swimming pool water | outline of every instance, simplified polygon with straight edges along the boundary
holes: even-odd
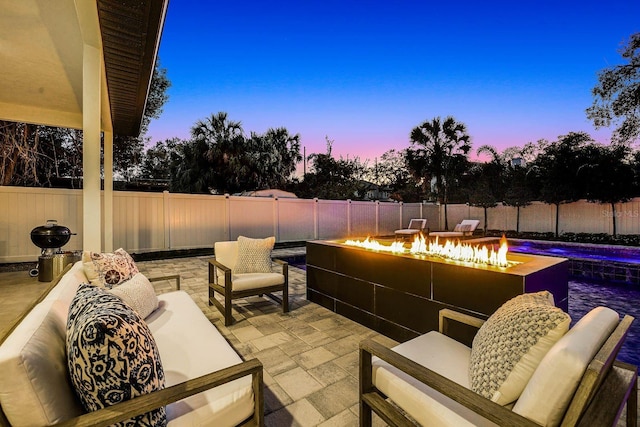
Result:
[[[523,253],[563,257],[573,259],[597,260],[640,265],[640,248],[620,247],[609,245],[568,244],[561,242],[528,241],[513,239],[508,239],[509,251]]]

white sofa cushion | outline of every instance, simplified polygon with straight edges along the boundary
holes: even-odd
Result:
[[[262,239],[255,239],[242,236],[239,236],[237,240],[238,248],[238,259],[232,271],[237,274],[250,273],[271,273],[271,252],[275,243],[275,237],[270,237]]]
[[[547,352],[569,329],[571,319],[568,314],[553,305],[552,295],[547,291],[518,295],[505,303],[489,317],[479,330],[474,339],[471,352],[469,375],[472,390],[497,403],[503,405],[516,401],[540,362]]]
[[[243,361],[187,293],[182,290],[159,295],[159,307],[146,320],[155,338],[163,365],[167,387],[215,371],[240,363]],[[167,406],[167,418],[170,425],[192,425],[207,426],[236,425],[253,414],[254,406],[250,375]]]
[[[619,322],[619,316],[615,311],[605,307],[597,307],[580,319],[573,328],[556,343],[542,360],[512,410],[544,426],[555,426],[559,424],[580,381],[589,363]]]
[[[76,398],[68,375],[65,344],[68,304],[51,299],[39,303],[17,327],[0,348],[0,404],[12,426],[35,426],[50,425],[79,415],[84,412],[80,403]]]
[[[146,276],[141,273],[137,273],[132,278],[109,290],[109,292],[119,297],[139,314],[144,319],[158,307],[158,299],[153,286]]]
[[[69,306],[76,293],[80,283],[85,283],[89,281],[85,273],[83,263],[82,261],[77,261],[67,273],[62,277],[58,283],[46,296],[43,300],[60,300],[65,303],[67,307]],[[65,319],[65,326],[66,324],[66,317]]]
[[[461,426],[494,426],[495,424],[417,380],[376,357],[372,361],[372,379],[375,386],[423,426],[431,425],[456,427]],[[432,331],[394,347],[394,351],[444,376],[469,389],[468,370],[471,350],[462,344],[436,331]]]
[[[164,372],[154,337],[143,319],[129,306],[118,297],[99,287],[89,284],[81,284],[69,308],[66,343],[68,367],[72,384],[86,411],[95,411],[164,388]],[[145,425],[162,426],[167,424],[165,406],[158,408],[116,424],[120,426],[131,425]]]

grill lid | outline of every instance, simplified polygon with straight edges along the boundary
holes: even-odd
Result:
[[[35,227],[30,234],[32,242],[37,246],[43,249],[54,248],[59,248],[65,245],[70,239],[71,235],[75,235],[66,226],[57,225],[57,220],[47,220],[46,225]]]

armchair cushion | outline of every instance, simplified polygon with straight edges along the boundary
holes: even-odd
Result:
[[[270,237],[263,239],[255,239],[239,236],[238,239],[238,258],[236,264],[232,269],[234,274],[251,273],[271,273],[271,252],[275,243],[275,237]]]
[[[619,321],[619,316],[615,311],[605,307],[596,307],[579,320],[569,332],[560,339],[544,357],[514,406],[513,411],[530,419],[542,425],[551,426],[557,426],[560,422],[588,365],[602,345],[616,327]]]
[[[436,391],[432,388],[374,356],[372,360],[372,378],[373,384],[421,425],[456,426],[495,426],[491,422],[452,399]],[[396,346],[392,350],[450,379],[466,388],[470,387],[468,375],[468,369],[470,357],[470,349],[464,345],[444,335],[432,331]],[[444,353],[448,357],[441,357]]]
[[[152,391],[164,388],[164,374],[157,346],[149,328],[139,315],[119,298],[103,289],[87,284],[81,284],[69,309],[66,343],[69,373],[77,395],[87,411],[92,411],[112,405]],[[140,425],[167,425],[165,408],[161,407],[119,424],[124,426],[129,422]]]
[[[158,308],[158,299],[153,286],[146,276],[141,273],[137,273],[132,278],[109,290],[109,292],[119,297],[139,314],[144,320],[155,310]]]
[[[272,286],[282,285],[285,280],[284,275],[280,273],[246,273],[232,276],[233,290],[235,291],[255,289]],[[224,283],[224,276],[221,281]]]
[[[120,248],[112,253],[104,253],[84,251],[82,258],[85,273],[91,284],[102,287],[111,288],[118,285],[134,276],[139,271],[132,257],[123,249]]]
[[[552,346],[568,331],[571,319],[568,314],[553,305],[552,295],[547,291],[520,295],[504,303],[481,327],[473,341],[469,374],[472,390],[501,405],[505,405],[517,400],[542,359]]]

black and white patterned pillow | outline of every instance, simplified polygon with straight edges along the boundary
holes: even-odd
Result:
[[[233,274],[252,273],[272,273],[271,264],[271,253],[275,243],[275,237],[270,237],[263,239],[255,239],[242,236],[239,236],[237,240],[238,244],[238,256],[237,261],[233,270]]]
[[[81,402],[87,411],[93,411],[163,388],[165,383],[164,373],[156,343],[148,327],[138,314],[119,298],[103,289],[87,284],[81,284],[70,306],[68,319],[66,344],[68,356],[68,367],[72,383]],[[162,426],[167,424],[165,407],[162,407],[117,424],[122,426],[129,425]]]

